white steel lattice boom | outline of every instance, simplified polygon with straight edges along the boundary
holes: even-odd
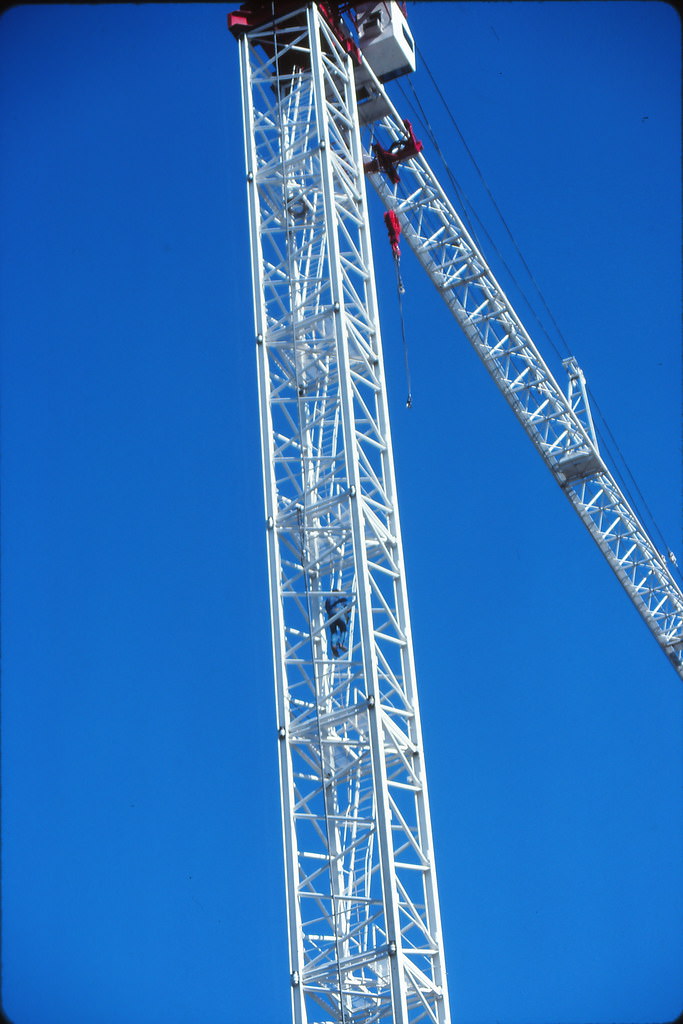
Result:
[[[397,216],[402,233],[553,475],[582,520],[675,670],[683,679],[683,595],[667,564],[665,555],[659,552],[601,456],[595,435],[583,377],[574,359],[564,361],[569,377],[567,393],[563,393],[487,263],[444,192],[422,153],[416,153],[400,163],[400,180],[392,183],[380,172],[367,175],[383,204]],[[370,69],[364,68],[364,77],[371,80],[369,108],[382,111],[378,122],[374,115],[365,118],[366,169],[370,163],[371,146],[381,137],[384,147],[401,145],[406,138],[405,124]]]

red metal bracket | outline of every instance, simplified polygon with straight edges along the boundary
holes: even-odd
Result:
[[[407,139],[394,142],[389,149],[385,149],[377,142],[372,147],[374,158],[364,165],[365,173],[377,173],[382,170],[394,185],[400,181],[395,165],[417,155],[423,148],[423,143],[416,139],[410,121],[404,119],[403,123],[407,134]]]
[[[236,39],[240,38],[244,33],[265,23],[273,18],[271,5],[259,0],[245,0],[238,10],[228,13],[227,18],[228,29]],[[284,0],[278,0],[278,13],[285,13],[289,10],[293,10],[297,5],[293,3],[288,3]]]
[[[350,7],[354,5],[332,2],[324,3],[317,0],[320,12],[327,22],[346,53],[350,54],[356,66],[360,66],[362,58],[360,49],[346,31],[340,14],[346,6]]]

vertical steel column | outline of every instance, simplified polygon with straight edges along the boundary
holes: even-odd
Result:
[[[351,62],[315,3],[246,31],[241,40],[243,96],[263,464],[294,1022],[333,1021],[343,1024],[416,1024],[420,1021],[448,1024],[449,1014],[415,680],[366,203],[364,174]]]

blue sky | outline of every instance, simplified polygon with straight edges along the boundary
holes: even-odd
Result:
[[[237,49],[224,24],[230,4],[16,6],[0,20],[1,199],[0,234],[3,383],[3,508],[2,871],[3,1007],[14,1024],[283,1024],[289,1020],[288,970]],[[422,272],[406,252],[403,269],[414,406],[408,412],[392,261],[379,208],[373,203],[376,261],[451,998],[457,1024],[638,1024],[672,1020],[683,1007],[683,748],[681,684]],[[673,8],[661,3],[411,3],[413,33],[660,527],[681,561],[680,24]],[[529,297],[534,293],[424,69],[412,78],[450,168]],[[557,357],[520,305],[541,350],[560,375]],[[508,277],[477,225],[481,242],[505,288]],[[398,81],[390,91],[410,118]],[[424,131],[427,159],[442,170]]]

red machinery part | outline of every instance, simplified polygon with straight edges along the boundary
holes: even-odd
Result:
[[[246,0],[238,10],[228,13],[227,22],[229,30],[237,40],[246,32],[267,23],[273,19],[273,10],[279,16],[302,7],[300,0],[279,0],[275,3],[264,0]],[[359,48],[345,30],[340,13],[353,5],[348,4],[318,2],[318,8],[347,54],[350,54],[355,64],[360,65],[362,58]]]
[[[386,225],[393,254],[395,258],[399,258],[400,254],[399,237],[401,233],[401,227],[397,215],[392,209],[384,213],[384,220]]]
[[[389,149],[385,149],[379,143],[375,143],[372,147],[374,158],[363,166],[366,173],[376,173],[382,170],[393,184],[397,184],[400,180],[395,165],[417,155],[423,148],[423,143],[415,137],[410,120],[403,120],[407,135],[406,140],[394,142]]]

